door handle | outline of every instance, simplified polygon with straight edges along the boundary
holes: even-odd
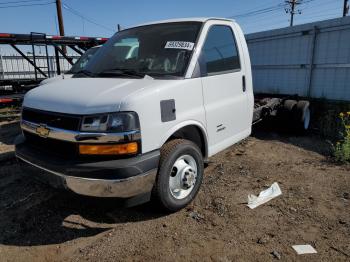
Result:
[[[242,77],[242,89],[244,93],[246,90],[246,79],[244,75]]]

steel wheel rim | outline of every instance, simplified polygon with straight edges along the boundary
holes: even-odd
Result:
[[[198,172],[197,164],[195,160],[192,156],[188,155],[183,155],[178,158],[174,163],[170,172],[169,177],[169,187],[171,195],[176,199],[180,200],[186,198],[192,191],[196,184],[197,180],[197,170]]]

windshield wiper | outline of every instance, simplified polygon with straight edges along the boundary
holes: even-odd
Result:
[[[107,75],[116,76],[120,76],[137,77],[141,78],[145,77],[145,73],[142,73],[135,70],[122,68],[115,68],[111,69],[108,69],[101,72],[97,73],[98,76],[109,76]]]
[[[169,79],[181,79],[184,77],[172,74],[161,73],[155,72],[149,72],[151,73],[147,73],[152,77],[154,78]]]
[[[93,77],[96,75],[90,71],[83,69],[85,70],[76,71],[78,72],[74,73],[74,76],[79,75],[84,75],[89,77]]]

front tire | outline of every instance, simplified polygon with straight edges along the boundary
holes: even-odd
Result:
[[[156,181],[153,192],[153,196],[164,209],[168,211],[173,212],[181,209],[188,205],[195,197],[199,190],[203,178],[204,168],[203,157],[201,152],[197,145],[188,140],[180,139],[175,139],[166,143],[161,149],[161,153],[159,167]]]

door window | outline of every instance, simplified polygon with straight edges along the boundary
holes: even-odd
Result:
[[[211,27],[209,31],[202,51],[204,55],[207,71],[208,76],[212,75],[226,73],[231,72],[234,70],[240,70],[240,63],[239,56],[235,39],[232,31],[229,26],[220,25],[216,25]]]

